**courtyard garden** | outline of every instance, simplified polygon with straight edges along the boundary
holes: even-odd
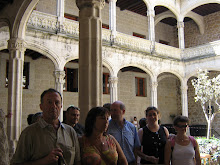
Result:
[[[220,165],[220,139],[213,137],[212,137],[208,139],[205,137],[196,137],[196,139],[199,145],[200,151],[200,153],[207,154],[211,155],[210,162],[211,162],[210,164],[208,159],[206,159],[206,164],[209,165]],[[204,164],[204,159],[202,159],[202,164]]]

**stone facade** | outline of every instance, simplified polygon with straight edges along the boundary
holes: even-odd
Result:
[[[210,14],[204,17],[205,29],[204,34],[200,34],[198,27],[194,21],[190,21],[185,23],[185,43],[186,47],[192,47],[204,44],[208,42],[215,41],[219,40],[220,38],[219,33],[220,35],[220,30],[219,26],[220,22],[220,12],[215,12],[217,13]]]
[[[103,68],[101,66],[99,70],[109,74],[114,84],[110,85],[112,94],[102,94],[102,104],[118,100],[123,101],[127,107],[125,117],[126,119],[130,120],[135,116],[139,119],[145,116],[143,111],[149,106],[157,106],[161,111],[163,124],[168,124],[172,123],[172,115],[186,114],[190,117],[192,124],[206,124],[205,120],[199,104],[194,102],[193,89],[190,83],[191,77],[195,76],[198,68],[211,70],[220,71],[220,54],[219,27],[218,22],[214,20],[219,17],[219,12],[205,16],[201,26],[204,25],[204,35],[199,34],[202,30],[192,21],[186,22],[184,28],[186,49],[178,49],[178,42],[183,41],[178,39],[178,28],[159,22],[154,28],[148,17],[141,16],[128,11],[121,11],[116,7],[116,29],[117,33],[114,39],[111,38],[112,30],[102,29],[102,47],[96,50],[101,50]],[[0,27],[0,90],[1,94],[0,104],[5,113],[12,111],[17,113],[9,123],[7,129],[16,135],[10,138],[15,142],[19,136],[20,129],[24,129],[27,125],[26,119],[28,114],[39,112],[40,95],[42,91],[50,87],[55,88],[63,94],[63,110],[73,104],[79,107],[79,101],[84,99],[79,97],[79,93],[63,91],[63,83],[62,76],[59,77],[59,73],[63,73],[64,67],[73,68],[80,68],[82,65],[70,62],[79,58],[79,22],[63,18],[64,22],[61,22],[56,15],[56,0],[34,0],[29,2],[36,10],[27,9],[27,13],[23,13],[23,17],[17,21],[21,23],[20,28],[14,27],[15,32],[9,34],[9,30],[14,28]],[[6,60],[16,61],[20,63],[25,62],[30,62],[30,81],[29,88],[21,90],[14,85],[21,82],[21,77],[14,82],[10,80],[10,88],[5,88]],[[180,4],[176,3],[172,0],[168,1],[156,0],[150,5],[162,5],[173,11],[173,16],[187,16],[179,11]],[[135,77],[146,78],[146,96],[142,97],[136,96],[135,89]],[[65,13],[77,16],[79,11],[74,1],[69,0],[65,0]],[[10,37],[12,42],[15,38],[24,46],[21,48],[14,46],[16,50],[13,54],[6,51]],[[101,11],[103,24],[109,24],[109,6],[107,2],[105,6]],[[23,49],[30,49],[43,55],[35,60],[23,53]],[[155,38],[155,42],[149,39],[149,33],[153,29],[148,30],[148,22],[155,30]],[[122,71],[126,66],[140,68],[144,72]],[[17,100],[12,98],[16,98],[17,94],[22,96],[22,108],[17,109],[13,105],[21,106],[21,104],[17,105]],[[220,132],[219,114],[214,121],[214,127],[217,132]],[[143,39],[132,36],[133,32],[139,33],[145,35],[147,39]],[[18,72],[10,72],[11,77],[21,76],[21,66]],[[206,3],[201,0],[191,1],[195,8],[197,2],[199,6]],[[169,42],[170,46],[158,43],[160,39]],[[0,14],[0,18],[5,17],[10,20],[12,26],[14,22],[8,18],[4,12]],[[184,1],[186,5],[184,7],[191,8],[189,1]],[[87,115],[87,111],[82,111],[83,116]],[[84,86],[91,82],[83,82]],[[92,37],[92,32],[87,38]],[[20,3],[20,1],[14,1],[14,3]],[[19,66],[14,63],[12,66]],[[15,18],[18,19],[22,14]],[[17,60],[16,56],[21,57]]]

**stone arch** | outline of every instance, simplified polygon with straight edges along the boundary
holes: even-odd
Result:
[[[27,49],[30,49],[40,53],[46,56],[47,57],[53,62],[56,69],[61,69],[62,71],[61,60],[57,60],[59,59],[54,57],[59,57],[56,53],[46,47],[45,47],[41,45],[39,45],[35,43],[28,42],[28,44],[26,46]]]
[[[162,20],[166,18],[171,17],[176,19],[176,17],[171,11],[168,11],[164,12],[160,14],[155,17],[155,27],[157,24],[158,23]]]
[[[26,24],[31,13],[35,6],[38,2],[40,0],[25,0],[23,1],[14,1],[12,5],[9,5],[5,7],[2,11],[1,16],[3,18],[7,18],[9,23],[10,38],[20,38],[24,39],[26,27]],[[14,10],[14,12],[10,12],[10,14],[8,14],[9,9],[10,9],[13,8]]]
[[[204,34],[205,28],[204,20],[203,17],[191,11],[189,12],[184,16],[187,17],[188,17],[194,20],[198,26],[199,30],[201,34]]]
[[[151,0],[144,0],[142,1],[146,4],[147,8],[150,8],[152,6],[152,2],[149,1]]]
[[[219,3],[220,5],[220,0],[208,0],[210,1],[204,0],[197,1],[199,0],[195,1],[193,3],[193,1],[188,5],[185,6],[182,11],[185,11],[181,14],[185,16],[186,14],[195,8],[202,5],[212,3]]]
[[[10,23],[8,19],[4,18],[0,18],[0,28],[1,28],[5,26],[9,27]]]
[[[77,57],[70,58],[67,60],[66,61],[64,65],[64,66],[69,62],[74,60],[79,59],[78,55]]]
[[[198,69],[191,71],[189,75],[186,76],[187,80],[187,81],[192,77],[197,77],[198,71]],[[209,71],[213,70],[216,71],[220,71],[220,68],[201,68],[202,71],[206,70]]]
[[[115,72],[112,67],[112,64],[108,61],[105,59],[103,59],[103,65],[109,70],[110,74],[110,76],[116,76]]]
[[[174,75],[180,80],[180,81],[182,85],[183,79],[183,77],[177,72],[169,70],[165,71],[167,70],[163,70],[162,72],[158,73],[157,77],[157,79],[159,75],[163,73],[170,73]]]
[[[158,83],[165,78],[177,78],[176,75],[172,74],[168,74],[170,75],[163,75],[159,77],[158,78]],[[166,73],[167,73],[167,72],[166,71]]]
[[[149,74],[149,75],[151,79],[152,80],[155,76],[154,75],[149,69],[142,66],[139,64],[132,63],[128,64],[125,64],[119,67],[117,71],[117,75],[119,71],[119,70],[125,67],[131,66],[136,67],[143,70],[144,71],[148,74]]]
[[[176,18],[180,18],[178,17],[180,16],[178,10],[174,7],[176,6],[171,5],[168,3],[166,2],[168,1],[159,1],[157,2],[156,0],[155,4],[155,8],[157,6],[163,6],[169,9],[176,17]]]

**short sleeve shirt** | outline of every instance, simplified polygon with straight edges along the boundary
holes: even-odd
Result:
[[[63,152],[63,158],[65,162],[61,162],[64,164],[73,165],[75,161],[76,162],[80,161],[80,149],[78,139],[76,133],[72,127],[65,124],[60,123],[60,126],[57,132],[52,125],[49,124],[41,118],[38,122],[33,124],[29,126],[22,132],[17,145],[16,151],[11,161],[12,164],[21,163],[32,161],[35,161],[42,158],[46,156],[55,148],[61,148]],[[57,164],[57,162],[53,164]]]
[[[128,162],[129,163],[133,162],[136,160],[135,157],[134,152],[133,152],[135,148],[139,148],[141,146],[137,132],[135,126],[130,122],[124,119],[124,125],[122,129],[121,128],[115,121],[111,119],[109,123],[108,132],[110,134],[115,137],[116,141],[117,140],[121,147],[125,155]]]

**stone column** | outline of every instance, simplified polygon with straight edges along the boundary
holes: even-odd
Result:
[[[116,1],[118,0],[109,0],[109,25],[111,32],[111,40],[113,43],[116,36]]]
[[[149,40],[154,42],[155,40],[155,26],[154,21],[155,13],[154,9],[150,9],[147,11],[148,21],[148,26]]]
[[[13,115],[12,116],[12,117],[7,119],[7,133],[9,141],[9,150],[10,154],[14,153],[16,145],[20,135],[22,127],[22,88],[23,70],[24,58],[25,44],[24,40],[17,38],[12,38],[8,41],[9,57],[9,67],[8,88],[8,113]]]
[[[153,83],[152,81],[151,88],[151,102],[152,106],[158,107],[156,106],[158,106],[157,103],[157,90],[158,82],[154,81]]]
[[[63,86],[65,82],[64,77],[65,79],[65,71],[57,70],[55,72],[54,70],[55,82],[55,89],[61,93],[62,97],[63,98]],[[62,120],[63,122],[63,109],[62,107],[59,118],[61,122]],[[62,106],[63,104],[63,99],[62,100]]]
[[[182,115],[184,116],[188,116],[188,101],[187,94],[188,86],[183,84],[181,87],[181,92],[182,106]]]
[[[58,24],[58,28],[59,30],[57,31],[61,32],[63,28],[64,16],[64,10],[65,4],[65,0],[57,0],[57,12]]]
[[[184,22],[180,21],[179,20],[177,24],[178,30],[178,35],[179,47],[180,49],[184,49],[185,48],[184,33]]]
[[[118,82],[118,77],[111,77],[109,78],[110,90],[110,103],[112,103],[118,100],[117,86]]]
[[[0,110],[0,165],[9,165],[10,163],[9,155],[8,140],[5,129],[5,115],[3,110],[1,108]]]
[[[93,107],[98,106],[102,106],[102,97],[103,93],[102,84],[102,73],[103,75],[102,66],[102,31],[101,10],[104,6],[105,2],[104,0],[76,0],[76,3],[79,9],[79,106],[81,110],[81,121],[85,121],[86,116],[89,110]]]

